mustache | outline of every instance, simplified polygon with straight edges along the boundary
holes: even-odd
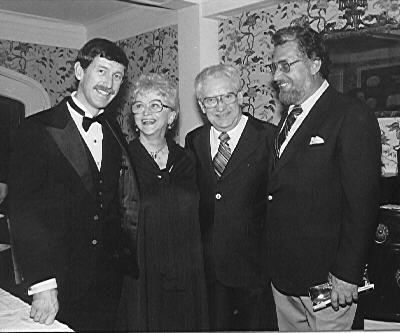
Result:
[[[276,80],[272,80],[271,83],[271,85],[275,91],[279,91],[279,84],[281,81]]]
[[[109,94],[116,94],[116,91],[114,89],[106,87],[107,86],[100,85],[96,85],[95,84],[94,89],[97,89],[102,90]]]
[[[278,87],[281,84],[287,83],[291,83],[291,81],[290,80],[278,79],[276,80],[272,80],[272,84],[273,84]]]

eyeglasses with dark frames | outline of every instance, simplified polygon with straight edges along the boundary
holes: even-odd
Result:
[[[161,112],[164,108],[168,108],[172,110],[174,110],[172,107],[167,105],[163,104],[161,100],[156,99],[154,100],[153,100],[148,103],[147,104],[141,101],[137,101],[133,102],[131,109],[134,114],[140,114],[144,112],[147,106],[148,111],[151,113],[157,113]]]
[[[207,97],[203,98],[202,101],[201,101],[205,108],[210,108],[208,109],[214,108],[222,101],[227,105],[234,103],[237,99],[237,93],[232,92],[228,92],[230,93],[215,96]]]
[[[280,61],[276,63],[272,63],[268,65],[267,66],[268,71],[272,73],[272,74],[276,74],[275,73],[278,68],[281,72],[285,73],[289,73],[291,69],[291,66],[297,63],[302,61],[302,59],[298,59],[291,62],[289,62],[285,60]]]

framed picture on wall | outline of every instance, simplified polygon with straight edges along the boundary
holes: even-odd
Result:
[[[338,91],[343,93],[343,69],[334,69],[330,71],[329,76],[329,80],[328,80],[331,86],[332,86]]]
[[[396,176],[398,172],[397,154],[400,153],[400,111],[383,111],[375,113],[377,117],[380,128],[381,133],[382,155],[382,169],[381,169],[383,177],[389,177]]]
[[[371,65],[359,67],[357,70],[357,87],[361,88],[365,96],[366,103],[375,111],[388,110],[400,110],[400,63],[392,63],[385,65]]]

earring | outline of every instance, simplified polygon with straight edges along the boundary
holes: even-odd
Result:
[[[170,131],[172,127],[171,123],[168,123],[168,128]]]

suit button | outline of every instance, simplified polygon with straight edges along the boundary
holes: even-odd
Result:
[[[97,240],[95,239],[93,239],[92,242],[93,245],[96,245],[97,244]]]
[[[216,199],[219,200],[221,199],[222,195],[219,193],[218,192],[215,196]]]
[[[97,221],[98,219],[99,221],[99,216],[98,215],[94,215],[93,218],[93,220]]]
[[[268,201],[272,201],[273,197],[272,195],[268,195]]]

